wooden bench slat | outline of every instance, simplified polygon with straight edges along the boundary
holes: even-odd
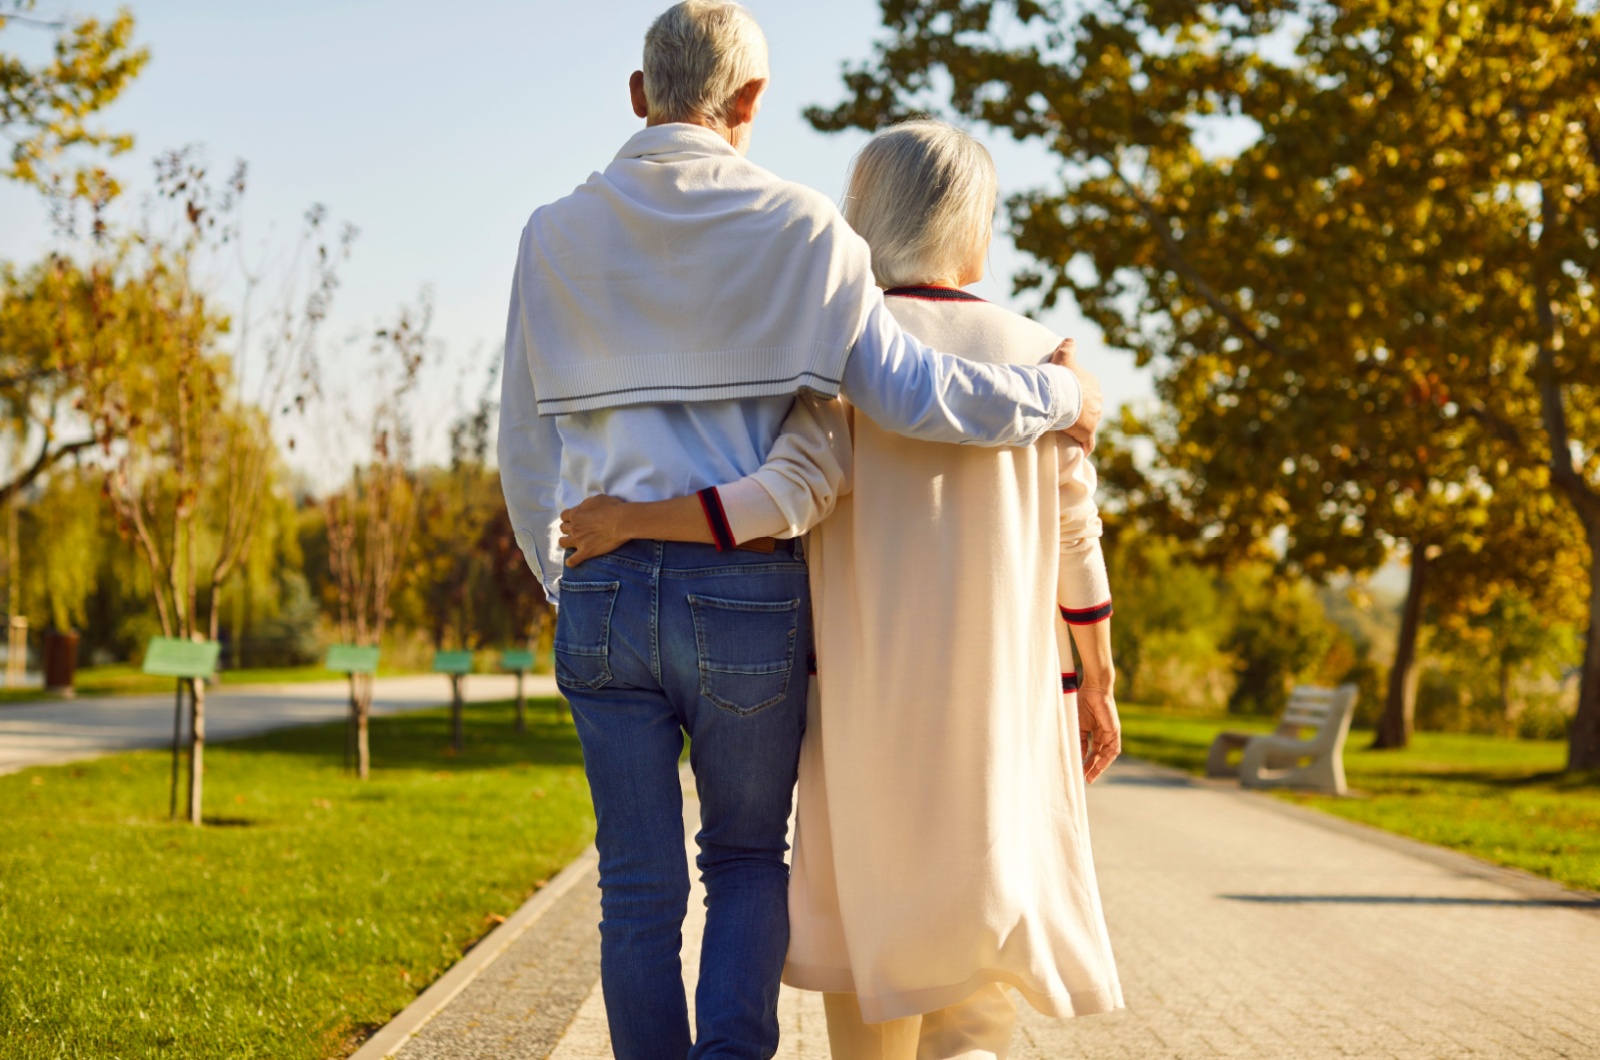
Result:
[[[529,650],[508,649],[502,652],[500,663],[502,669],[509,671],[522,671],[531,670],[534,666],[535,660],[534,653]]]

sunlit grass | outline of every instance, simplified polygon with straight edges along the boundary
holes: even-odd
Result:
[[[450,754],[447,711],[437,710],[373,719],[373,779],[361,784],[342,770],[342,727],[335,725],[287,730],[207,749],[207,827],[199,829],[166,821],[168,760],[161,752],[136,752],[0,777],[0,970],[0,1057],[256,1057],[286,1060],[346,1055],[366,1030],[386,1022],[477,939],[577,854],[592,837],[593,824],[576,736],[558,700],[531,701],[527,736],[516,736],[509,704],[468,705],[466,752]]]
[[[90,696],[153,694],[174,692],[175,682],[171,677],[146,675],[135,664],[119,664],[80,668],[75,675],[74,690],[77,695]],[[293,684],[346,680],[346,674],[329,670],[319,665],[307,666],[247,668],[221,671],[216,678],[223,686],[234,686]],[[54,701],[56,696],[35,688],[0,689],[0,705]],[[421,671],[380,667],[378,677],[404,676]]]
[[[1279,796],[1333,814],[1539,874],[1571,886],[1600,891],[1600,774],[1563,775],[1567,745],[1557,741],[1527,741],[1462,734],[1416,733],[1412,747],[1402,751],[1371,751],[1371,734],[1357,731],[1350,734],[1345,754],[1346,773],[1355,797],[1343,799],[1281,792]],[[1219,730],[1269,731],[1272,721],[1171,714],[1142,707],[1122,708],[1127,753],[1202,774],[1208,746]]]

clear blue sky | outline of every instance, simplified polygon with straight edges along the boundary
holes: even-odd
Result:
[[[628,107],[627,77],[638,64],[643,31],[668,0],[592,0],[586,3],[492,0],[456,5],[402,0],[144,0],[131,5],[153,59],[144,74],[107,116],[107,124],[136,134],[137,151],[114,164],[135,198],[149,188],[150,158],[163,149],[201,142],[219,172],[239,157],[250,162],[249,234],[289,246],[304,208],[316,202],[362,229],[337,305],[331,339],[363,330],[427,284],[435,291],[437,333],[448,351],[430,390],[435,422],[449,418],[458,389],[471,394],[500,339],[517,236],[531,209],[564,194],[605,163],[640,124]],[[864,136],[814,133],[800,115],[806,105],[840,98],[839,64],[866,56],[879,27],[875,0],[748,0],[769,38],[773,76],[750,156],[760,164],[838,199],[849,159]],[[1076,336],[1113,405],[1150,395],[1150,381],[1126,353],[1108,352],[1071,307],[1045,317],[1056,330]],[[15,187],[0,187],[0,258],[27,262],[50,245],[44,212],[36,197]],[[1054,170],[1044,153],[984,135],[999,164],[1003,190],[1046,182]],[[1022,262],[1009,245],[996,245],[980,294],[1009,305],[1009,276]],[[37,14],[110,14],[115,3],[41,0]],[[8,49],[45,34],[14,25],[5,31]],[[334,383],[359,391],[354,364],[332,369]]]

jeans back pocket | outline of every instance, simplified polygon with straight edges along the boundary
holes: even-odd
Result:
[[[689,599],[695,628],[701,694],[718,707],[740,715],[750,715],[782,701],[787,696],[793,668],[802,601],[740,601],[690,594]]]
[[[553,646],[558,686],[597,690],[613,678],[609,665],[610,624],[620,582],[573,582],[564,580],[560,590],[561,597]]]

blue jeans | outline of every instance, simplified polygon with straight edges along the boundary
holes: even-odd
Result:
[[[703,545],[637,541],[565,573],[555,638],[557,682],[572,706],[596,813],[600,862],[602,983],[615,1056],[622,1060],[678,1060],[720,1057],[765,1060],[776,1053],[779,979],[787,948],[787,826],[804,724],[811,634],[807,568],[796,544],[785,542],[772,554],[718,551]],[[679,764],[685,732],[690,737],[690,759],[701,806],[697,864],[706,888],[707,913],[696,1002],[697,1039],[691,1044],[679,956],[690,885],[685,853]]]

